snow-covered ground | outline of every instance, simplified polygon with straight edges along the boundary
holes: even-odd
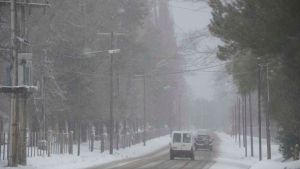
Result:
[[[109,155],[107,151],[101,154],[98,149],[93,152],[88,152],[88,144],[83,144],[81,151],[81,156],[71,155],[52,155],[50,158],[46,157],[40,157],[28,158],[28,166],[20,166],[19,169],[78,169],[91,167],[107,163],[114,161],[137,157],[145,155],[158,150],[168,145],[170,139],[169,135],[153,139],[147,142],[147,146],[145,148],[142,143],[129,147],[131,148],[120,149],[119,151],[115,151],[113,155]],[[272,160],[266,160],[266,144],[265,140],[262,140],[263,146],[263,160],[261,161],[258,160],[258,139],[254,137],[254,157],[250,157],[250,139],[248,139],[248,156],[246,159],[244,148],[240,148],[237,142],[230,136],[224,133],[217,133],[220,143],[217,150],[216,146],[217,157],[213,160],[216,162],[210,169],[300,169],[300,161],[291,161],[282,162],[283,160],[278,150],[278,145],[272,143]],[[0,168],[4,168],[7,163],[2,161],[0,164]]]
[[[211,169],[300,169],[300,161],[292,161],[282,162],[283,160],[278,150],[278,145],[272,143],[272,160],[267,160],[266,158],[267,154],[266,149],[266,140],[262,139],[262,150],[263,160],[261,161],[258,160],[258,138],[254,138],[254,157],[250,157],[250,138],[248,138],[248,158],[245,157],[245,148],[239,148],[238,142],[237,142],[230,136],[224,133],[217,133],[220,140],[219,150],[218,151],[218,156],[215,165],[212,166]]]
[[[113,155],[110,155],[108,151],[101,153],[99,151],[89,152],[87,145],[82,145],[81,152],[81,156],[71,155],[53,155],[50,157],[40,157],[28,158],[28,166],[21,166],[18,168],[25,169],[79,169],[96,166],[118,160],[124,160],[122,159],[132,158],[145,155],[158,150],[168,145],[170,139],[170,135],[157,138],[147,141],[147,146],[144,147],[142,143],[140,144],[134,145],[129,148],[121,149],[119,151],[115,151]],[[0,162],[0,168],[4,168],[7,162]]]

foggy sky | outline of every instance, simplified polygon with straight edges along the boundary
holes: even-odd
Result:
[[[171,11],[172,9],[175,24],[174,25],[176,30],[176,34],[179,39],[185,33],[196,30],[200,29],[201,30],[206,29],[210,21],[211,15],[211,8],[207,4],[203,2],[195,4],[191,3],[183,2],[172,2],[170,5]],[[216,78],[216,73],[208,72],[197,72],[185,74],[185,77],[192,93],[193,93],[194,98],[199,98],[208,100],[212,100],[214,95],[215,82]],[[220,41],[212,37],[203,41],[204,42],[200,44],[204,46],[208,46],[211,48],[215,48]],[[207,64],[199,65],[200,68],[209,66],[210,65],[217,65],[222,63],[216,59],[215,55],[209,57],[210,62],[207,66]],[[208,70],[218,70],[222,69],[222,67],[219,67]],[[199,57],[198,55],[194,57]]]

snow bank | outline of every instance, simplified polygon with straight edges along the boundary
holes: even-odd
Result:
[[[254,150],[254,157],[250,157],[250,137],[248,137],[248,157],[245,157],[245,149],[239,147],[238,143],[230,136],[224,133],[217,133],[218,137],[220,140],[219,149],[217,154],[216,163],[209,169],[300,169],[300,161],[295,161],[281,162],[284,160],[278,150],[278,145],[273,142],[271,146],[272,154],[272,160],[267,160],[266,144],[266,140],[262,138],[262,154],[263,160],[261,161],[258,160],[258,148],[259,146],[257,137],[254,137],[253,141],[254,145],[253,144]]]
[[[244,156],[245,152],[243,148],[239,148],[238,142],[237,144],[232,137],[224,133],[219,132],[215,134],[217,134],[219,141],[219,143],[215,149],[217,149],[217,157],[215,160],[216,163],[209,169],[247,169],[253,164],[254,159],[250,158],[245,158]]]
[[[297,161],[284,162],[280,162],[272,160],[270,161],[263,161],[255,164],[250,168],[253,169],[299,169],[300,167],[300,162],[299,160]]]
[[[260,162],[255,163],[250,169],[283,169],[299,169],[300,167],[300,161],[287,161],[283,162],[283,159],[279,153],[278,155],[274,156],[273,156],[272,160],[264,160]]]
[[[75,169],[86,168],[95,166],[107,163],[118,160],[124,160],[122,159],[132,158],[145,155],[158,150],[168,145],[170,141],[170,135],[157,138],[147,141],[147,146],[143,146],[143,143],[132,146],[128,148],[122,149],[118,151],[115,150],[113,155],[110,155],[108,151],[101,153],[99,151],[89,152],[87,146],[88,145],[82,145],[81,154],[79,157],[75,155],[53,155],[49,158],[50,157],[40,157],[28,158],[28,166],[23,166],[17,167],[23,169]],[[0,168],[6,165],[0,162]]]

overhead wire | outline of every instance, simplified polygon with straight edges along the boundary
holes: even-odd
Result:
[[[183,10],[193,12],[199,13],[197,12],[204,12],[200,10],[209,9],[211,8],[208,6],[204,6],[196,8],[191,8],[178,6],[173,4],[169,4],[169,7]]]

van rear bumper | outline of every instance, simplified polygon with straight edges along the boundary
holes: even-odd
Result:
[[[210,144],[195,144],[195,148],[198,149],[211,149],[212,147],[212,145]]]
[[[171,148],[170,153],[171,154],[175,157],[175,156],[178,157],[189,157],[193,155],[193,151],[191,150],[172,150]]]

